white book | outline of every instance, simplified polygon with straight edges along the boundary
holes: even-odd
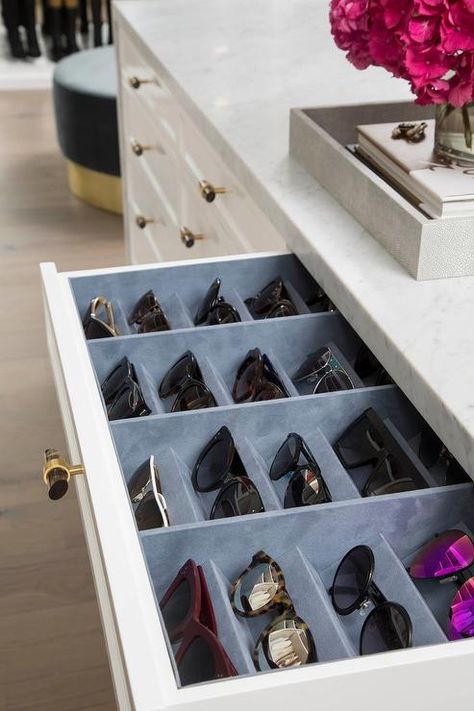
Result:
[[[474,214],[474,166],[443,163],[434,154],[432,148],[434,144],[434,120],[429,120],[425,139],[418,143],[410,143],[402,139],[395,140],[390,136],[397,123],[377,124],[359,126],[358,150],[363,157],[394,183],[428,214],[434,218]]]

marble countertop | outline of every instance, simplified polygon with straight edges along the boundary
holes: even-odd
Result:
[[[355,70],[332,42],[328,21],[328,0],[120,0],[115,7],[136,38],[148,60],[154,64],[189,115],[284,236],[290,249],[298,254],[350,322],[463,465],[474,475],[474,277],[424,282],[417,282],[322,188],[288,154],[289,108],[403,100],[412,97],[405,82],[390,77],[383,69]]]

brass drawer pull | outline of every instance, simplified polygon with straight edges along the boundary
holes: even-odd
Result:
[[[145,145],[134,139],[132,139],[130,144],[132,150],[134,154],[138,157],[142,156],[145,151],[155,150],[165,156],[165,150],[159,145]]]
[[[204,234],[195,234],[190,230],[186,227],[182,227],[180,231],[181,240],[186,247],[189,248],[193,247],[196,240],[201,240],[205,239]]]
[[[149,224],[153,223],[156,221],[152,218],[147,218],[141,215],[137,215],[135,219],[136,224],[140,229],[144,229],[148,223]]]
[[[141,79],[136,76],[132,76],[128,78],[129,84],[133,89],[139,90],[138,89],[144,84],[148,84],[157,83],[155,79]]]
[[[202,197],[206,202],[211,203],[213,202],[218,194],[224,194],[228,192],[228,189],[221,187],[216,187],[206,180],[202,180],[199,184],[200,192]]]
[[[71,465],[62,458],[58,450],[49,448],[45,450],[45,460],[43,466],[43,480],[48,488],[48,494],[50,499],[57,500],[63,497],[67,492],[71,476],[85,474],[85,468],[81,465]]]

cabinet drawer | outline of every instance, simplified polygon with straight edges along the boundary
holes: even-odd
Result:
[[[222,223],[226,225],[229,231],[239,235],[239,239],[246,251],[256,251],[268,249],[284,249],[284,244],[281,237],[244,189],[227,168],[219,156],[186,117],[182,114],[182,154],[192,189],[209,213],[218,215]],[[224,189],[222,194],[217,193],[211,202],[207,202],[202,193],[202,180],[209,184],[210,198],[213,198],[212,187]]]
[[[122,31],[119,36],[120,73],[123,90],[128,89],[132,92],[133,100],[142,104],[154,119],[158,121],[173,143],[177,141],[177,131],[178,111],[176,103],[171,93],[163,80],[142,56],[135,45],[126,33]]]
[[[125,159],[127,164],[137,162],[141,164],[166,195],[173,210],[177,213],[178,209],[178,182],[176,148],[156,116],[153,121],[140,102],[137,102],[135,96],[128,87],[124,87],[122,94],[123,120],[125,134],[124,139]]]
[[[433,582],[415,584],[406,571],[416,551],[439,531],[456,528],[474,534],[474,484],[447,485],[443,468],[426,469],[418,457],[423,420],[396,385],[374,386],[367,373],[361,380],[353,370],[362,341],[339,313],[310,313],[308,307],[317,285],[293,255],[254,256],[59,274],[52,265],[42,265],[51,358],[57,379],[65,382],[60,401],[69,403],[62,413],[68,433],[73,431],[86,472],[85,482],[107,585],[97,588],[113,612],[120,662],[131,700],[118,698],[120,708],[208,711],[270,708],[285,711],[298,700],[339,711],[349,706],[355,711],[381,707],[386,711],[415,708],[440,711],[455,702],[470,705],[474,639],[447,643],[449,597],[456,589],[452,579],[441,586]],[[263,628],[277,617],[278,609],[256,618],[236,616],[230,604],[231,584],[259,549],[265,550],[283,569],[286,588],[296,609],[311,630],[318,653],[314,663],[267,673],[257,672],[251,653]],[[203,567],[216,617],[218,636],[240,676],[184,687],[158,603],[182,565],[190,558]],[[413,648],[359,657],[358,640],[363,621],[357,612],[343,617],[335,613],[328,590],[341,557],[356,544],[370,545],[375,557],[374,581],[385,597],[405,607],[413,625]],[[333,446],[348,426],[369,407],[374,408],[419,477],[416,489],[364,498],[361,494],[368,470],[345,469]],[[209,521],[210,509],[218,491],[199,493],[192,485],[192,470],[202,448],[224,424],[231,432],[240,460],[260,493],[266,512]],[[285,509],[286,475],[278,482],[269,477],[271,462],[289,432],[299,432],[314,455],[331,494],[331,502]],[[189,349],[196,357],[204,380],[215,396],[217,406],[188,412],[170,412],[171,402],[158,396],[158,384],[172,362]],[[234,377],[248,349],[257,347],[266,353],[289,397],[267,402],[236,404],[231,396]],[[135,470],[152,454],[156,459],[171,526],[139,531],[127,489]],[[151,415],[109,422],[98,385],[125,355],[130,359]],[[309,352],[329,343],[356,387],[350,390],[313,394],[292,379],[296,368]],[[296,317],[254,321],[244,303],[278,274],[301,307]],[[241,311],[241,323],[193,328],[193,316],[211,281],[219,275],[224,297]],[[112,301],[122,336],[85,341],[81,320],[91,299],[100,294]],[[169,318],[172,331],[140,335],[126,320],[139,297],[151,287]],[[447,683],[433,684],[434,675]]]

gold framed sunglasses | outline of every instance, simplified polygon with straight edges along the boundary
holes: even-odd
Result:
[[[120,335],[119,330],[115,324],[114,313],[112,303],[103,296],[97,296],[91,300],[87,311],[83,318],[83,326],[86,339],[90,339],[111,337]]]

